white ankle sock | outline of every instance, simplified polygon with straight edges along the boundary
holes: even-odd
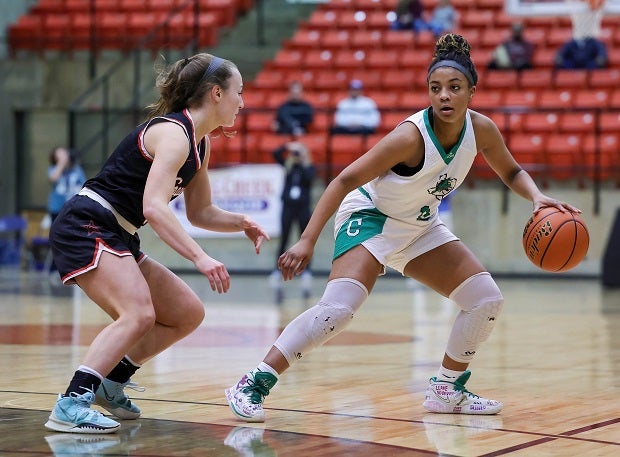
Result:
[[[277,379],[279,375],[276,370],[274,370],[271,366],[264,362],[260,362],[257,367],[257,370],[260,371],[267,372],[273,375],[274,375]]]
[[[459,371],[446,369],[445,367],[441,366],[438,372],[437,377],[438,380],[453,382],[460,376],[465,372],[463,371]]]

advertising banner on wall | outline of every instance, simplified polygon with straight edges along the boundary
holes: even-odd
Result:
[[[605,14],[620,14],[620,0],[505,0],[505,11],[509,14],[528,16],[548,15],[551,16],[564,16],[572,14],[585,12],[589,9],[595,9],[602,8]]]
[[[213,203],[218,207],[228,211],[242,213],[250,217],[263,227],[272,238],[280,235],[281,194],[283,186],[284,168],[278,164],[250,164],[210,170],[209,175]],[[170,207],[190,236],[197,238],[208,237],[212,238],[223,237],[245,237],[243,232],[224,233],[218,232],[213,232],[197,228],[191,225],[186,216],[183,194],[170,203]]]

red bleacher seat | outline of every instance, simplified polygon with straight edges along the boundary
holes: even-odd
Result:
[[[593,134],[585,135],[583,139],[583,161],[587,178],[593,180],[597,178],[603,180],[613,179],[617,187],[620,187],[620,134],[616,133],[604,133],[598,137]]]
[[[549,134],[547,138],[544,149],[551,179],[558,180],[564,180],[577,178],[580,183],[582,182],[582,166],[583,162],[582,151],[582,143],[580,135],[554,134]]]
[[[258,155],[257,151],[258,149],[258,145],[261,135],[256,133],[249,133],[243,134],[239,133],[231,138],[226,138],[226,152],[228,161],[233,163],[238,162],[244,163],[249,162],[256,162]]]
[[[544,144],[544,137],[538,134],[520,133],[510,135],[509,149],[516,161],[528,171],[532,176],[545,175],[547,171],[547,166],[543,152]]]
[[[374,71],[369,71],[365,69],[355,69],[347,72],[348,80],[358,79],[362,81],[364,85],[365,90],[374,91],[383,90],[382,81],[382,72]]]
[[[316,9],[310,16],[307,20],[302,22],[303,27],[309,27],[322,30],[331,29],[335,28],[337,24],[337,11]]]
[[[496,28],[489,28],[483,30],[480,36],[479,42],[482,47],[494,49],[495,48],[509,37],[509,33],[506,29]]]
[[[303,51],[298,50],[284,49],[280,49],[273,58],[270,62],[270,66],[274,68],[300,68],[303,62],[305,54]]]
[[[300,139],[306,146],[310,151],[312,155],[312,159],[314,163],[325,163],[327,151],[327,146],[328,136],[325,130],[315,133],[308,133],[303,135]],[[316,115],[315,118],[316,121]]]
[[[560,113],[558,125],[559,131],[570,134],[575,133],[589,133],[594,131],[595,125],[595,116],[593,112],[569,112]]]
[[[557,48],[541,48],[537,47],[532,58],[532,63],[534,68],[553,68],[555,63],[555,59],[557,52]]]
[[[480,81],[480,85],[486,89],[497,90],[507,90],[516,89],[518,86],[518,80],[519,76],[517,71],[513,70],[493,70],[485,72],[484,79]]]
[[[285,143],[291,140],[290,135],[285,135],[274,133],[262,133],[259,138],[256,150],[253,159],[254,162],[261,163],[272,163],[273,159],[272,152]]]
[[[523,131],[531,133],[552,133],[557,131],[559,123],[559,116],[553,112],[530,112],[525,114],[523,121]]]
[[[561,46],[572,38],[572,27],[556,27],[549,30],[546,35],[546,45],[549,47],[559,49]]]
[[[572,106],[573,94],[570,90],[544,90],[539,94],[537,102],[537,106],[541,108],[556,108],[558,109],[569,108]]]
[[[344,70],[330,69],[325,69],[318,72],[316,72],[311,85],[314,90],[321,91],[328,91],[330,92],[339,91],[347,87],[349,80],[348,74]]]
[[[427,107],[430,105],[429,97],[427,92],[415,91],[411,91],[399,95],[398,99],[398,103],[396,107],[407,111],[414,112]]]
[[[352,48],[361,49],[368,49],[381,48],[383,45],[383,36],[382,31],[378,30],[370,30],[360,29],[352,32],[350,38],[349,43]]]
[[[361,50],[343,49],[336,52],[334,58],[334,67],[340,69],[355,69],[364,68],[365,66],[366,53]]]
[[[295,33],[291,39],[286,42],[287,47],[292,48],[299,48],[303,50],[314,49],[318,47],[321,39],[321,34],[319,30],[314,29],[310,29],[300,28]]]
[[[572,104],[574,108],[605,108],[609,107],[610,103],[609,91],[600,89],[598,90],[583,89],[579,90],[575,90]]]
[[[345,167],[362,155],[365,151],[363,135],[351,135],[339,134],[337,135],[331,135],[328,144],[328,159],[331,154],[332,163],[336,169],[341,169]]]
[[[401,51],[398,56],[397,63],[400,68],[407,70],[418,71],[426,70],[432,57],[433,51],[432,49],[415,49],[409,48]],[[423,72],[426,76],[426,72]]]
[[[377,91],[367,91],[367,95],[374,100],[377,106],[380,111],[386,110],[390,110],[398,107],[401,94],[381,90]]]
[[[338,12],[337,13],[336,22],[336,26],[340,29],[348,30],[352,31],[366,28],[367,13],[363,11],[357,10],[343,10]]]
[[[600,122],[599,127],[601,132],[610,133],[620,133],[620,111],[616,111],[614,112],[602,112],[600,115]]]
[[[334,52],[330,50],[322,49],[312,49],[314,50],[309,50],[304,53],[304,57],[301,63],[301,67],[305,69],[325,71],[324,70],[332,69],[333,65]]]
[[[320,46],[325,49],[329,49],[334,51],[350,47],[350,42],[351,32],[344,30],[340,30],[335,29],[331,30],[322,31],[320,37]]]
[[[273,132],[273,128],[274,114],[272,111],[246,111],[245,113],[246,119],[245,124],[248,132]]]
[[[405,71],[397,69],[387,69],[381,73],[381,83],[383,88],[388,91],[398,91],[413,90],[416,86],[416,82],[415,73],[410,71]]]
[[[498,90],[485,90],[475,93],[470,103],[470,107],[475,110],[483,110],[495,109],[503,106],[504,96],[505,95],[504,91]]]
[[[406,49],[413,46],[415,41],[415,35],[413,31],[409,30],[384,30],[382,33],[383,44],[385,48],[392,49]]]
[[[534,108],[537,104],[538,98],[539,96],[537,91],[531,90],[518,90],[516,89],[511,91],[506,92],[504,99],[504,103],[506,107],[523,108]]]
[[[482,29],[492,27],[494,23],[495,15],[494,10],[474,9],[470,9],[463,12],[459,20],[459,26],[464,29]]]
[[[333,106],[332,94],[330,92],[322,91],[314,91],[312,92],[308,92],[305,97],[306,101],[312,105],[315,110],[327,109]]]
[[[377,49],[369,49],[366,54],[365,64],[368,68],[373,70],[383,70],[387,69],[394,68],[399,56],[399,52],[395,50]]]
[[[371,10],[366,13],[365,26],[370,29],[387,30],[390,26],[390,22],[388,19],[387,12],[379,10]]]
[[[524,119],[527,113],[492,112],[488,115],[496,124],[505,137],[507,142],[509,140],[511,135],[517,133],[522,133],[522,128]]]
[[[534,68],[521,71],[519,74],[519,86],[523,89],[548,89],[553,87],[553,68],[544,68],[538,69]]]
[[[391,111],[383,111],[381,114],[381,123],[377,133],[385,134],[392,130],[402,121],[412,114],[408,111],[401,110],[397,111],[389,110]]]
[[[589,87],[594,88],[601,88],[603,89],[617,87],[620,83],[620,68],[606,68],[602,69],[591,70],[589,73],[589,78],[588,83]]]
[[[256,89],[281,89],[285,85],[284,78],[284,74],[281,70],[275,69],[263,69],[258,73],[253,81],[250,86]],[[244,93],[244,99],[245,97],[245,91]]]
[[[332,124],[332,117],[330,112],[326,110],[332,106],[329,103],[325,108],[314,105],[315,109],[315,112],[313,117],[313,121],[309,128],[309,133],[316,134],[321,136],[326,139],[326,134],[329,130]]]
[[[560,89],[566,89],[585,88],[587,85],[589,75],[589,71],[584,69],[556,69],[553,80],[555,88]]]
[[[613,90],[612,89],[610,97],[609,106],[612,108],[620,108],[620,88],[617,88]]]

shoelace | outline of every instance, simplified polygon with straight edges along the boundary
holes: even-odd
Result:
[[[112,393],[113,397],[118,397],[127,399],[129,397],[124,393],[124,388],[126,387],[135,391],[144,392],[147,388],[140,386],[134,382],[129,381],[125,383],[115,383],[110,386],[108,384],[108,389],[110,393]]]
[[[83,394],[80,394],[73,392],[70,393],[70,397],[74,398],[80,405],[87,410],[81,416],[82,419],[89,416],[96,418],[102,415],[99,411],[90,408],[95,398],[95,393],[90,389],[83,388],[87,391]]]
[[[261,384],[256,382],[252,379],[248,377],[247,381],[247,386],[243,387],[242,390],[243,393],[249,394],[250,402],[254,404],[260,404],[267,395],[269,395],[269,388]]]
[[[127,387],[135,391],[139,392],[143,392],[147,389],[146,388],[134,382],[129,381],[122,386]]]
[[[468,396],[476,398],[480,398],[478,395],[474,394],[466,389],[465,385],[457,381],[456,380],[453,384],[454,386],[454,390],[458,391]]]

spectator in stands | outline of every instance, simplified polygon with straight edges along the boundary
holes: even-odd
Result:
[[[440,0],[438,4],[434,9],[430,20],[428,23],[428,29],[437,37],[446,32],[454,31],[458,18],[458,14],[450,0]]]
[[[79,158],[77,152],[63,147],[54,147],[50,152],[49,157],[48,178],[51,185],[51,189],[48,195],[48,199],[47,210],[50,217],[50,222],[54,221],[67,200],[80,191],[86,180],[85,173],[79,163]],[[50,280],[58,278],[56,265],[53,260],[50,266]]]
[[[284,144],[273,151],[273,157],[275,161],[284,167],[285,171],[284,185],[281,197],[282,202],[281,219],[281,229],[280,242],[276,259],[276,266],[270,277],[270,283],[276,294],[276,301],[279,305],[283,299],[282,282],[280,272],[277,268],[277,260],[284,252],[288,246],[290,235],[293,225],[297,224],[300,236],[305,229],[311,216],[311,192],[316,173],[316,169],[312,162],[311,152],[306,145],[298,141],[292,141]],[[305,299],[309,298],[311,289],[312,277],[311,269],[306,269],[301,275],[302,294]]]
[[[488,65],[488,69],[511,69],[520,70],[532,68],[532,60],[535,48],[535,45],[524,38],[523,33],[523,25],[520,23],[513,23],[511,27],[511,34],[509,38],[497,46],[493,53],[492,58]]]
[[[289,98],[278,108],[273,127],[277,133],[286,134],[291,134],[297,137],[302,135],[307,132],[313,120],[314,114],[314,110],[310,103],[303,99],[303,85],[298,81],[292,81],[289,86]]]
[[[337,134],[370,134],[375,132],[381,121],[381,117],[376,102],[369,97],[363,95],[363,82],[357,79],[349,81],[349,95],[345,98],[339,101],[336,108],[334,123],[331,132]]]
[[[415,32],[419,32],[428,29],[428,25],[424,17],[424,7],[421,0],[400,0],[397,5],[395,14],[395,18],[390,27],[394,30],[412,30]]]
[[[607,50],[605,44],[597,38],[591,36],[577,39],[572,38],[561,46],[556,56],[556,67],[563,69],[593,69],[606,67],[608,62]]]
[[[604,10],[605,0],[570,0],[570,2],[580,3],[579,7],[573,8],[570,15],[572,26],[572,34],[574,39],[578,39],[590,37],[600,38],[602,20],[604,16]]]

